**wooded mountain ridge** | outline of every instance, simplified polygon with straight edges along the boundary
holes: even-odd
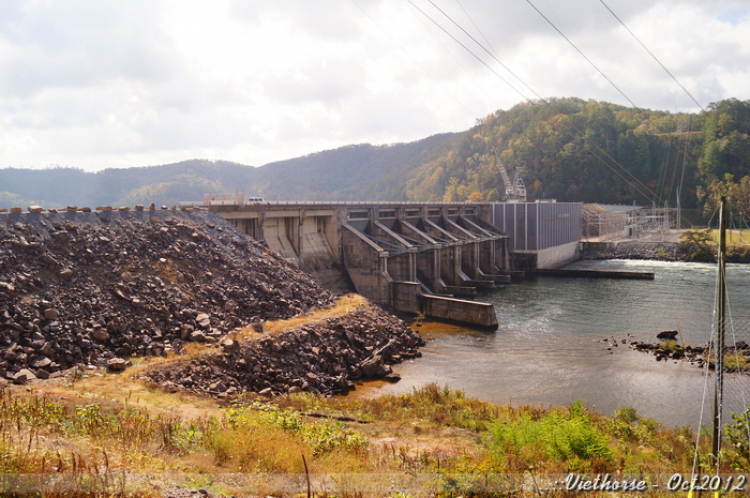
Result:
[[[503,200],[504,190],[498,159],[511,174],[518,169],[531,199],[555,198],[559,201],[572,201],[680,206],[710,213],[718,195],[729,194],[742,202],[741,211],[750,211],[750,102],[731,99],[715,103],[699,113],[671,113],[666,111],[630,108],[604,102],[574,98],[559,98],[520,104],[479,119],[474,127],[464,132],[439,134],[414,142],[375,146],[367,144],[353,145],[256,167],[223,161],[191,160],[169,165],[104,170],[91,173],[75,168],[33,170],[12,168],[0,169],[0,207],[33,204],[59,208],[68,204],[91,205],[175,204],[181,200],[200,200],[205,193],[244,192],[246,196],[261,196],[269,200],[458,201]]]

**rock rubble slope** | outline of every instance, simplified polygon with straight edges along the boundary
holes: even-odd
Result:
[[[264,334],[259,340],[243,342],[225,338],[221,342],[222,347],[188,360],[158,365],[145,374],[145,378],[169,389],[216,395],[221,397],[248,391],[270,396],[305,391],[326,394],[342,393],[352,389],[355,382],[365,379],[380,378],[391,375],[391,365],[421,355],[416,348],[424,344],[421,336],[399,319],[370,304],[366,304],[342,315],[330,317],[275,334]]]
[[[213,213],[166,210],[24,213],[0,214],[0,383],[48,377],[58,371],[79,363],[114,365],[133,356],[160,356],[171,350],[179,350],[185,341],[218,342],[225,333],[236,327],[273,319],[291,317],[308,310],[328,306],[334,301],[330,292],[319,287],[309,276],[292,267]]]

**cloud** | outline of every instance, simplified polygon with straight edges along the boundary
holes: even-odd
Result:
[[[630,104],[527,2],[510,1],[385,0],[248,2],[240,0],[132,0],[28,1],[0,1],[0,137],[6,166],[61,164],[93,169],[164,163],[199,157],[229,160],[256,165],[354,143],[407,141],[446,131],[460,131],[499,108],[507,109],[527,98],[568,96]],[[610,8],[703,105],[726,98],[750,99],[750,15],[746,0],[604,0]],[[696,106],[599,1],[531,2],[638,106],[675,111],[696,110]]]

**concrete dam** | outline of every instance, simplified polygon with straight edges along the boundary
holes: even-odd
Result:
[[[292,202],[245,201],[242,194],[218,197],[204,196],[203,202],[182,202],[181,207],[199,207],[212,210],[255,239],[264,242],[284,259],[311,273],[321,285],[340,291],[352,289],[377,303],[399,311],[491,329],[497,327],[497,318],[492,304],[469,300],[482,291],[524,276],[524,271],[556,267],[576,259],[580,235],[581,204],[548,202],[503,203]]]

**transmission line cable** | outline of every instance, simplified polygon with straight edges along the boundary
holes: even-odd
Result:
[[[447,30],[415,4],[412,0],[405,0],[423,15],[464,49],[486,67],[494,74],[498,77],[512,89],[527,101],[531,100],[519,90],[516,88],[501,75],[490,66]],[[476,42],[472,36],[472,39]]]
[[[604,1],[605,0],[599,0],[602,4],[615,18],[626,30],[641,46],[660,66],[701,110],[707,113],[707,117],[716,124],[718,125],[718,123],[711,113],[707,111],[687,89],[680,82],[669,70],[646,46],[628,27]],[[740,148],[740,153],[745,156],[746,159],[750,160],[750,155],[744,149]]]
[[[432,0],[427,1],[444,16],[483,50],[494,60],[499,64],[510,74],[515,78],[540,100],[545,100],[518,76],[514,72],[483,45],[478,41],[450,16],[437,6]],[[460,44],[476,58],[488,67],[481,59],[462,44]],[[520,92],[516,91],[520,94],[528,101],[529,99]],[[441,27],[450,36],[457,41],[453,36],[448,33],[445,29]],[[429,18],[422,10],[418,9],[422,13]],[[413,5],[412,0],[406,0]],[[439,26],[435,21],[430,18],[434,22]]]
[[[464,7],[460,0],[456,0],[456,2],[461,8],[464,13],[482,37],[487,45],[491,49],[493,54],[497,55],[497,52],[477,24]]]
[[[531,2],[531,0],[526,0],[539,14],[543,18],[578,52],[581,56],[605,78],[634,108],[638,108],[638,107],[616,84],[588,58],[568,37]]]
[[[651,197],[660,201],[662,200],[661,196],[655,193],[604,150],[593,142],[588,142],[584,145],[594,157],[646,198]],[[405,0],[411,5],[492,72],[512,89],[533,105],[539,106],[511,84],[468,47],[419,7],[411,0]],[[497,62],[519,81],[537,97],[539,101],[551,108],[555,113],[562,114],[549,101],[541,97],[527,84],[513,72],[485,47],[431,0],[428,0],[430,4],[449,20]],[[589,143],[601,153],[625,172],[636,182],[643,187],[644,191],[616,170],[604,159],[595,153],[590,147]],[[567,121],[580,135],[582,131],[567,115],[563,114]]]
[[[457,27],[513,76],[518,80],[538,98],[542,102],[551,108],[555,112],[560,113],[549,101],[543,98],[478,41],[450,16],[437,6],[432,0],[428,0],[430,4]],[[530,103],[537,105],[522,93],[516,89],[511,85],[479,57],[421,9],[416,6],[411,0],[406,0],[411,4],[472,55],[521,95]],[[629,171],[596,144],[593,144],[597,149],[626,172],[637,182],[642,186],[656,199],[661,200],[662,197],[652,191]],[[637,191],[646,198],[650,197],[621,174],[609,165],[607,161],[598,156],[589,148],[589,151],[603,164],[623,179]],[[566,115],[567,122],[568,122],[580,133],[583,131]]]
[[[494,98],[488,93],[462,64],[436,35],[431,31],[427,27],[424,23],[423,19],[416,14],[412,12],[412,14],[425,28],[435,40],[463,71],[474,83],[490,100]]]
[[[355,0],[352,0],[353,3],[382,31],[387,35],[396,46],[400,49],[423,71],[439,86],[449,95],[462,107],[466,110],[469,115],[473,114],[460,99],[459,99],[443,85],[413,56],[386,30]]]
[[[692,100],[697,105],[703,110],[706,111],[703,107],[664,65],[627,26],[612,10],[603,0],[599,0],[604,6],[626,30],[642,47],[662,68],[680,87]]]

